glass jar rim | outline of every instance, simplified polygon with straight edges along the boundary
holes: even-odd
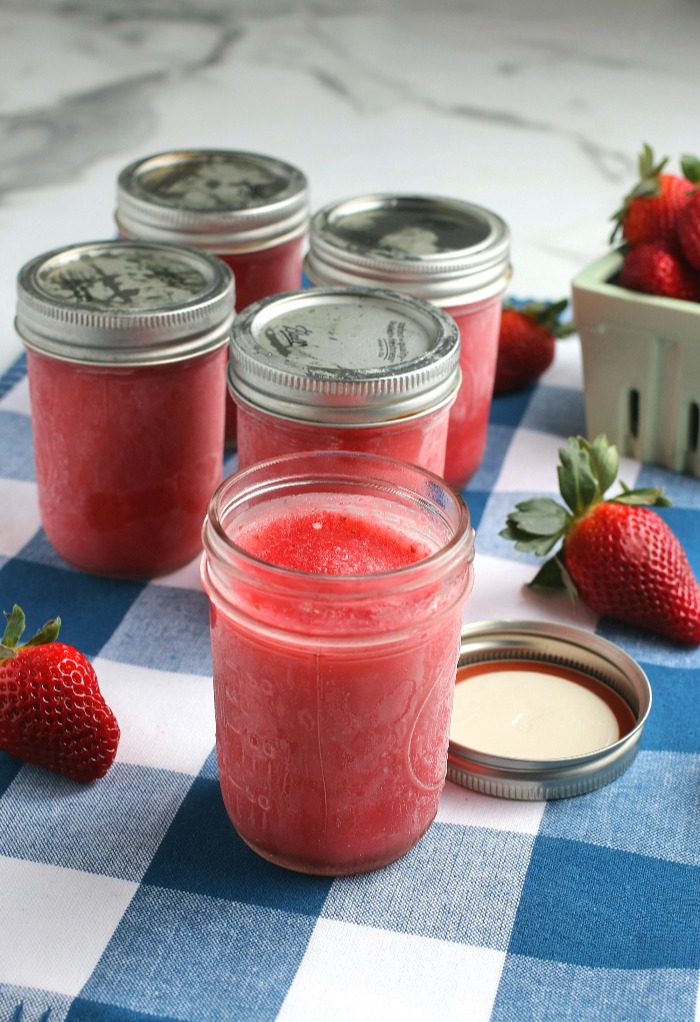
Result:
[[[211,498],[202,531],[205,559],[226,561],[229,568],[231,558],[261,570],[282,584],[285,578],[311,587],[318,593],[339,594],[349,589],[360,580],[378,592],[393,586],[400,578],[409,586],[412,576],[425,575],[426,570],[437,570],[463,553],[470,563],[474,556],[474,532],[468,507],[461,495],[442,478],[426,469],[391,458],[354,451],[311,451],[283,455],[259,462],[224,479]],[[392,473],[396,475],[410,473],[416,481],[421,480],[434,495],[433,508],[448,523],[447,505],[451,505],[454,521],[449,539],[439,548],[420,560],[385,571],[361,574],[323,574],[276,565],[246,551],[231,538],[223,523],[226,512],[236,505],[245,506],[257,495],[269,493],[281,496],[293,485],[304,484],[310,488],[315,481],[328,483],[333,481],[349,488],[363,486],[369,494],[394,496],[397,500],[400,495],[426,510],[431,499],[406,484],[400,488],[388,478]],[[221,509],[221,504],[234,490],[240,491],[237,501],[231,500]],[[262,476],[274,470],[277,475],[266,484]],[[309,468],[294,475],[294,466],[308,464]],[[329,470],[332,464],[347,466],[343,469]],[[362,598],[367,598],[367,590],[363,590]],[[423,576],[419,584],[426,584]]]

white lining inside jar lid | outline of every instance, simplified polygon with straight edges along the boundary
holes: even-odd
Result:
[[[637,723],[635,715],[625,700],[608,685],[585,673],[569,667],[528,660],[505,659],[484,661],[460,667],[457,676],[450,739],[461,746],[491,755],[530,761],[563,760],[609,747],[633,730]]]

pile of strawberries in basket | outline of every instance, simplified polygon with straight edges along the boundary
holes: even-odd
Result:
[[[681,173],[672,173],[667,170],[668,158],[656,161],[651,147],[645,144],[639,157],[639,181],[625,197],[621,207],[614,216],[615,227],[610,240],[614,242],[621,236],[623,247],[623,262],[619,280],[621,286],[638,292],[695,302],[700,301],[700,160],[692,156],[682,156],[679,162]]]

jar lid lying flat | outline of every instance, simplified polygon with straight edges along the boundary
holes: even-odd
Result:
[[[459,331],[453,319],[436,307],[406,295],[375,288],[330,287],[306,289],[271,296],[249,306],[238,315],[234,323],[229,364],[229,388],[234,396],[263,411],[308,422],[351,424],[390,420],[431,410],[452,399],[461,378],[459,363]]]
[[[201,247],[211,251],[236,252],[268,247],[292,238],[306,230],[309,218],[308,185],[306,176],[294,166],[281,160],[260,154],[240,151],[205,149],[164,152],[135,161],[122,170],[118,178],[116,220],[122,234]]]
[[[305,265],[306,274],[314,284],[384,285],[432,301],[472,301],[502,291],[509,271],[510,231],[504,221],[494,213],[480,206],[447,197],[415,195],[374,194],[348,199],[327,205],[311,217],[310,243]]]
[[[234,314],[234,281],[230,269],[217,257],[182,247],[145,242],[108,240],[80,244],[47,252],[32,259],[18,272],[16,330],[28,348],[65,360],[98,365],[137,365],[174,362],[213,350],[228,341]]]
[[[448,759],[447,778],[487,795],[524,800],[545,800],[579,795],[608,784],[624,772],[636,756],[652,699],[649,682],[642,668],[618,646],[596,635],[566,626],[540,622],[508,621],[481,623],[464,627],[458,664]]]

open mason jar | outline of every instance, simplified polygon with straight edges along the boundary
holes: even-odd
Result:
[[[287,868],[310,873],[337,875],[371,871],[400,857],[423,835],[434,818],[445,779],[451,715],[464,604],[472,587],[474,539],[467,508],[459,494],[434,474],[401,462],[360,453],[327,451],[290,455],[260,463],[227,479],[214,494],[204,526],[203,585],[209,594],[219,776],[225,805],[238,834],[260,855]]]

